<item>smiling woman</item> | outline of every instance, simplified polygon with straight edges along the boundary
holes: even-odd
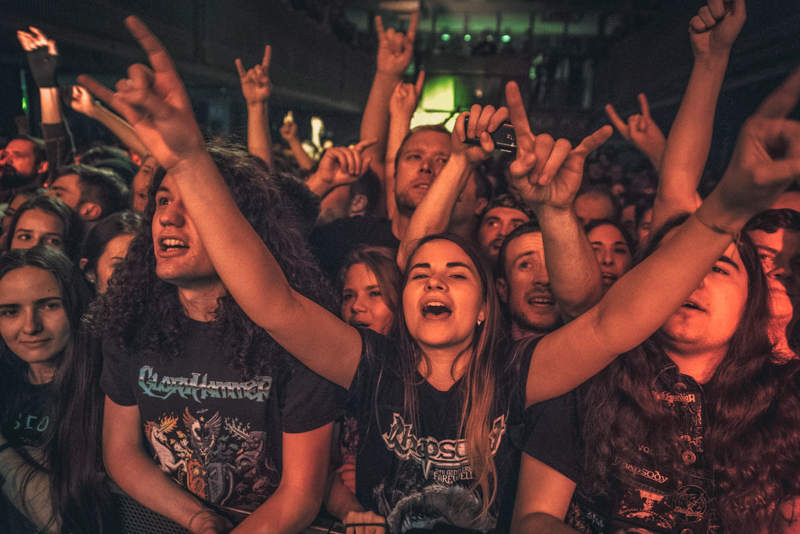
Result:
[[[100,433],[99,354],[79,331],[81,317],[89,302],[87,287],[79,273],[64,254],[52,247],[39,245],[31,248],[12,251],[0,260],[0,442],[0,474],[7,482],[2,487],[6,497],[26,518],[43,531],[101,531],[104,520],[102,514],[106,503],[99,443]]]

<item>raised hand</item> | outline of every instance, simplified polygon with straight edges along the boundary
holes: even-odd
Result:
[[[413,13],[411,19],[407,33],[398,32],[391,28],[384,30],[381,16],[376,16],[375,20],[379,45],[377,56],[377,72],[401,77],[410,63],[413,55],[415,35],[417,30],[419,17],[418,13]]]
[[[91,93],[86,88],[76,85],[71,87],[69,104],[72,109],[87,116],[92,116],[99,105]]]
[[[28,62],[35,80],[39,88],[45,88],[56,87],[56,73],[58,54],[56,47],[55,41],[46,37],[40,30],[34,27],[30,27],[31,32],[17,31],[17,37],[23,48],[27,53]]]
[[[744,0],[708,0],[708,4],[700,8],[698,14],[691,19],[689,30],[692,47],[695,54],[728,54],[746,19],[746,12]]]
[[[603,144],[613,134],[613,129],[607,125],[585,138],[578,147],[573,149],[570,142],[565,139],[555,140],[547,134],[535,135],[531,132],[527,116],[518,87],[515,82],[509,82],[505,89],[510,118],[517,138],[517,157],[510,167],[512,185],[527,203],[534,209],[545,206],[561,209],[569,209],[581,183],[585,158],[594,150]]]
[[[288,122],[284,122],[280,129],[280,133],[283,139],[289,142],[297,140],[297,125],[293,120]]]
[[[798,68],[774,91],[765,99],[755,113],[747,119],[741,131],[729,165],[718,186],[712,193],[716,204],[721,204],[735,222],[733,227],[723,228],[735,233],[754,214],[768,208],[771,204],[792,182],[800,180],[800,122],[785,118],[795,109],[800,98],[800,68]],[[706,208],[707,200],[699,210]]]
[[[451,157],[460,155],[464,156],[471,165],[475,165],[480,162],[486,160],[491,154],[495,147],[494,142],[490,134],[497,130],[509,117],[509,109],[503,106],[496,110],[493,106],[482,107],[476,104],[472,106],[470,112],[461,113],[457,119],[454,129],[451,135]],[[480,146],[469,145],[465,143],[467,138],[479,138]],[[464,123],[466,115],[469,115],[469,122],[465,131]]]
[[[419,98],[421,94],[424,82],[425,72],[421,71],[418,76],[416,84],[413,84],[401,82],[397,84],[392,94],[389,105],[390,115],[398,117],[407,117],[409,121],[415,112]]]
[[[611,104],[605,106],[606,113],[614,126],[626,140],[630,141],[640,150],[647,155],[658,171],[660,167],[666,143],[666,139],[663,133],[651,117],[649,106],[646,96],[642,93],[638,95],[641,112],[630,116],[627,124],[620,118]]]
[[[236,58],[236,64],[239,75],[244,97],[248,105],[254,105],[263,103],[269,98],[272,86],[268,73],[271,56],[271,46],[267,44],[261,64],[255,66],[251,69],[245,70],[240,59]]]
[[[376,140],[367,140],[350,147],[335,147],[327,150],[320,161],[318,169],[308,180],[308,185],[315,193],[320,194],[320,186],[324,187],[326,192],[343,185],[347,185],[356,181],[369,167],[370,158],[362,158],[362,152],[367,148],[375,144]]]
[[[193,114],[188,96],[169,55],[159,41],[138,18],[131,16],[126,19],[126,26],[148,55],[152,70],[143,64],[135,64],[128,68],[128,78],[118,81],[115,93],[86,75],[80,75],[78,82],[122,115],[132,126],[162,167],[168,171],[185,162],[189,164],[196,155],[206,153],[203,137]]]

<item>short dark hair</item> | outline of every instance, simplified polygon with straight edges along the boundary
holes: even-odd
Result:
[[[800,212],[792,209],[784,208],[782,209],[769,209],[759,213],[749,220],[744,229],[747,232],[758,230],[762,230],[768,233],[773,233],[781,228],[796,232],[800,230]]]
[[[526,215],[529,220],[536,218],[532,210],[523,202],[513,195],[508,193],[504,193],[491,198],[484,209],[481,214],[481,222],[490,210],[500,207],[518,210]]]
[[[15,137],[17,138],[14,139],[27,141],[33,144],[33,149],[36,166],[37,165],[46,160],[46,146],[44,140],[40,138],[28,135]]]
[[[83,164],[72,164],[59,169],[58,177],[74,174],[79,176],[80,203],[89,202],[98,204],[102,210],[101,217],[105,217],[113,213],[126,210],[130,205],[129,189],[118,175],[112,171],[98,168]]]
[[[497,261],[495,265],[495,270],[494,274],[496,279],[507,279],[506,258],[506,254],[509,243],[518,237],[525,234],[532,233],[541,233],[541,229],[536,219],[532,219],[517,227],[506,236],[499,250]]]
[[[80,158],[81,164],[87,165],[95,167],[102,161],[112,159],[121,159],[131,161],[128,155],[122,148],[105,145],[101,145],[92,148],[83,153]]]

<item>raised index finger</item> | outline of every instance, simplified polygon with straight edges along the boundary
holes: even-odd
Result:
[[[527,113],[524,106],[519,89],[516,83],[512,81],[506,85],[506,97],[509,116],[519,143],[520,139],[531,134]]]
[[[364,140],[353,146],[353,150],[359,153],[373,145],[377,143],[378,139],[367,139],[369,140]]]
[[[130,32],[137,40],[147,54],[150,63],[156,73],[176,72],[172,61],[166,50],[160,42],[143,22],[135,16],[128,16],[125,21],[126,25]]]
[[[612,123],[623,136],[627,139],[629,138],[628,126],[625,123],[619,116],[613,106],[609,103],[604,108],[607,115]]]
[[[384,38],[385,32],[385,31],[384,27],[382,23],[382,17],[379,15],[375,17],[375,19],[376,31],[379,38],[379,40]]]
[[[268,69],[271,59],[271,45],[266,45],[264,54],[262,62],[262,66],[264,69]]]
[[[766,97],[757,110],[756,115],[771,119],[776,119],[785,117],[795,109],[800,98],[800,67],[798,67],[782,84]]]
[[[645,118],[650,119],[650,110],[648,101],[644,93],[640,93],[638,96],[639,101],[642,113]]]
[[[419,12],[414,12],[411,16],[411,18],[408,30],[406,33],[408,39],[412,42],[415,40],[415,36],[417,31],[419,19]]]

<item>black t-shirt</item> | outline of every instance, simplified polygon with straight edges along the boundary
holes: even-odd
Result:
[[[580,445],[580,399],[579,390],[573,390],[561,396],[531,406],[527,411],[526,436],[523,452],[545,464],[576,483],[579,477]]]
[[[645,454],[641,462],[629,463],[621,459],[615,459],[615,472],[610,494],[597,496],[588,492],[579,481],[567,514],[567,524],[585,534],[614,534],[620,531],[666,534],[682,534],[687,532],[710,534],[722,532],[722,527],[715,508],[716,489],[710,467],[706,461],[703,445],[708,423],[703,388],[690,376],[680,374],[676,364],[659,350],[649,356],[659,363],[660,370],[652,387],[652,394],[665,410],[673,412],[676,423],[674,440],[682,452],[680,465],[675,465],[655,457],[651,452],[652,443],[639,443],[638,448]],[[581,405],[581,422],[585,416],[585,406]]]
[[[358,216],[338,219],[320,227],[315,228],[310,237],[310,248],[324,271],[335,281],[350,252],[362,244],[373,246],[387,247],[395,250],[399,249],[400,241],[392,232],[392,223],[390,219],[379,217],[367,217]]]
[[[215,505],[237,511],[251,512],[270,497],[279,484],[282,470],[282,433],[300,433],[313,430],[333,421],[340,412],[342,389],[321,378],[295,360],[277,358],[269,376],[257,376],[243,382],[240,371],[219,358],[225,352],[212,324],[188,320],[181,339],[181,356],[173,359],[159,358],[152,360],[104,342],[104,367],[100,386],[114,403],[125,406],[138,406],[146,440],[159,467],[180,484],[199,497]]]
[[[499,517],[509,517],[513,506],[524,421],[524,381],[518,377],[527,377],[527,362],[511,382],[497,385],[500,409],[490,417],[494,424],[490,436],[498,478],[497,496],[487,519],[477,519],[482,509],[480,498],[467,490],[474,480],[460,429],[462,410],[462,382],[458,382],[448,391],[437,391],[417,373],[416,414],[413,420],[404,409],[405,392],[399,364],[401,355],[395,342],[369,330],[361,330],[363,342],[362,357],[348,394],[347,408],[358,420],[359,442],[356,459],[356,482],[357,498],[364,507],[386,517],[391,532],[401,533],[413,528],[429,528],[440,522],[484,532],[493,531]]]
[[[27,366],[18,364],[14,362],[2,361],[0,365],[0,431],[5,439],[15,447],[32,446],[37,447],[43,445],[43,435],[52,422],[47,408],[51,389],[51,383],[36,385],[30,383],[27,373]]]

